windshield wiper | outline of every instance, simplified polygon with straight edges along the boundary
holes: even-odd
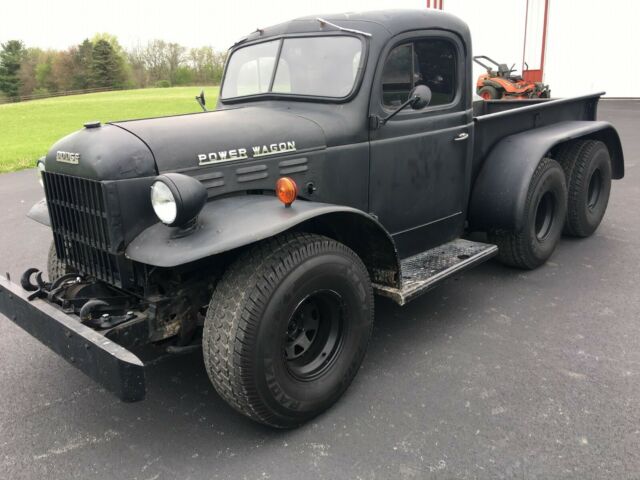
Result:
[[[369,33],[358,30],[346,28],[342,27],[319,17],[315,19],[320,23],[320,24],[323,28],[326,25],[333,27],[341,31],[346,32],[353,33],[361,35],[368,37],[371,37],[371,34]]]

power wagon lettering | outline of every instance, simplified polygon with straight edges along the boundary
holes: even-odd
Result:
[[[247,148],[240,148],[222,151],[212,152],[205,154],[198,154],[198,162],[200,166],[207,165],[220,162],[250,158],[255,158],[283,153],[296,151],[296,145],[294,140],[284,142],[253,146],[250,151],[252,156],[249,157]]]

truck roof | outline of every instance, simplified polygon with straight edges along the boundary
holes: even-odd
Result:
[[[426,9],[422,10],[408,9],[395,9],[391,10],[383,10],[307,16],[298,18],[272,26],[258,29],[239,41],[239,43],[288,34],[336,31],[330,26],[322,27],[317,19],[321,18],[342,27],[362,31],[374,35],[383,35],[390,37],[405,31],[437,28],[451,31],[460,34],[465,40],[469,40],[470,36],[467,24],[455,15],[436,10]]]

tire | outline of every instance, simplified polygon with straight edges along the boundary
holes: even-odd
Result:
[[[510,266],[526,269],[533,269],[545,263],[554,251],[561,236],[567,208],[567,192],[564,172],[559,163],[550,158],[543,158],[537,166],[528,188],[524,212],[523,229],[518,232],[501,230],[489,232],[489,240],[498,246],[499,251],[498,256],[499,261]]]
[[[486,86],[481,87],[478,91],[478,95],[481,97],[485,100],[500,99],[502,95],[501,94],[495,87],[486,85],[488,86]]]
[[[330,407],[345,391],[357,373],[367,349],[373,323],[373,294],[368,272],[359,257],[345,245],[323,236],[299,233],[280,236],[262,243],[240,256],[228,269],[214,291],[205,319],[203,335],[203,353],[206,369],[216,390],[233,408],[256,421],[273,427],[284,428],[296,427]]]
[[[66,264],[58,258],[56,251],[54,242],[52,240],[50,247],[48,255],[47,268],[47,273],[49,282],[53,282],[57,279],[68,273],[71,273],[73,270],[66,266]]]
[[[578,140],[568,144],[561,149],[558,155],[558,160],[563,167],[567,179],[568,199],[567,213],[564,231],[566,235],[585,238],[593,234],[600,224],[606,211],[611,189],[611,161],[608,149],[603,142],[594,140]]]

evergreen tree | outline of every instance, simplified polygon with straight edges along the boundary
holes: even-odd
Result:
[[[14,98],[18,96],[20,85],[19,71],[22,60],[25,54],[25,48],[23,43],[18,40],[11,40],[6,43],[0,45],[0,90],[7,94],[8,97]]]
[[[93,46],[92,64],[91,73],[92,83],[97,87],[117,87],[122,85],[123,81],[123,74],[120,60],[110,43],[103,39],[96,42]]]
[[[73,89],[80,90],[87,89],[92,87],[92,76],[93,54],[93,43],[86,38],[77,48],[74,53]]]

